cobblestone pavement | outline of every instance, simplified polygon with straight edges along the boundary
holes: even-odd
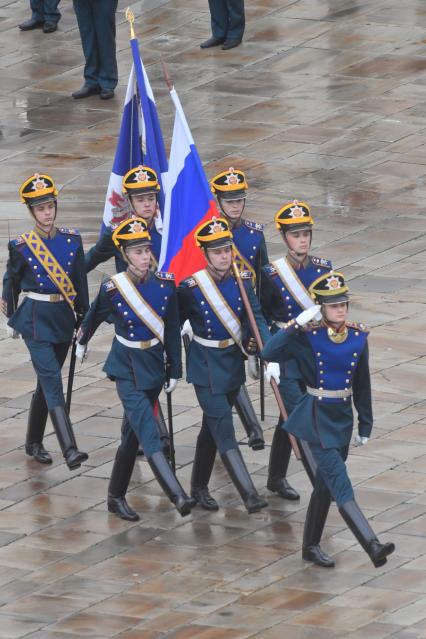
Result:
[[[269,509],[249,517],[219,462],[211,485],[222,509],[216,515],[198,511],[182,521],[161,493],[144,461],[139,462],[132,481],[130,502],[141,514],[141,522],[131,525],[106,513],[105,494],[120,427],[121,409],[114,388],[101,371],[112,334],[102,329],[93,341],[89,360],[77,370],[72,415],[78,440],[91,457],[81,471],[70,473],[62,462],[55,437],[50,431],[45,443],[54,454],[54,464],[44,469],[26,457],[23,448],[28,406],[35,379],[23,342],[8,340],[2,325],[0,336],[0,637],[42,639],[96,638],[297,639],[418,639],[426,637],[426,346],[424,336],[426,302],[425,219],[423,199],[426,194],[426,39],[426,8],[424,0],[255,0],[247,2],[247,30],[243,45],[231,51],[200,50],[198,44],[210,34],[206,0],[150,0],[131,3],[137,17],[136,26],[166,135],[170,138],[173,110],[161,72],[160,55],[167,61],[209,176],[230,165],[246,169],[251,188],[247,215],[265,224],[271,258],[283,251],[271,219],[282,203],[295,197],[310,202],[315,216],[314,253],[331,258],[348,276],[353,294],[352,314],[370,324],[375,414],[374,438],[363,449],[352,449],[348,463],[361,505],[383,538],[395,541],[398,549],[383,569],[374,570],[333,507],[327,523],[323,548],[337,560],[331,572],[305,565],[300,556],[302,529],[309,493],[308,479],[295,459],[290,466],[291,483],[302,493],[300,503],[289,503],[269,494]],[[75,103],[69,96],[82,83],[82,54],[71,2],[62,2],[63,17],[56,33],[19,32],[16,25],[30,14],[27,1],[0,0],[0,155],[1,169],[0,258],[3,271],[8,237],[29,227],[27,209],[17,201],[17,185],[34,170],[51,172],[61,187],[59,222],[81,228],[87,248],[97,236],[131,60],[123,1],[117,13],[120,85],[115,99],[103,103],[96,96]],[[192,388],[182,381],[174,397],[178,476],[187,487],[200,415]],[[242,448],[259,491],[265,495],[268,451],[255,452]],[[265,438],[270,442],[278,410],[268,394]],[[99,270],[90,275],[91,294],[98,288],[103,274]],[[249,385],[255,407],[259,408],[258,385]]]

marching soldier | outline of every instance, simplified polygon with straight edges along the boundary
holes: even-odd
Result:
[[[309,287],[309,292],[320,306],[314,306],[293,317],[284,328],[273,336],[262,351],[262,356],[267,360],[297,361],[306,391],[283,426],[286,431],[308,442],[309,447],[317,464],[317,475],[306,518],[303,541],[303,559],[323,567],[334,567],[334,561],[322,551],[319,545],[332,497],[336,502],[340,513],[353,534],[371,559],[376,568],[384,565],[395,548],[393,543],[381,544],[355,500],[353,489],[345,465],[353,429],[352,399],[358,414],[358,434],[355,441],[364,445],[370,436],[373,424],[367,331],[363,324],[347,322],[348,306],[348,289],[342,274],[331,271],[318,277]],[[310,322],[314,317],[321,318],[319,322]]]
[[[219,207],[228,223],[233,236],[235,260],[240,270],[250,271],[253,285],[256,289],[256,293],[259,298],[261,279],[261,268],[268,263],[268,255],[262,225],[242,217],[245,206],[246,194],[248,186],[244,172],[230,167],[229,169],[215,176],[211,181],[211,188],[217,199]],[[235,402],[235,407],[248,437],[248,445],[255,450],[264,449],[264,439],[262,430],[250,400],[246,387],[242,385]],[[251,377],[257,379],[259,375],[259,370],[257,366],[257,358],[249,356],[248,370]]]
[[[275,223],[287,248],[287,255],[263,267],[261,298],[262,311],[271,328],[272,334],[276,333],[284,324],[294,318],[303,310],[314,305],[307,289],[314,280],[331,269],[332,265],[330,261],[310,255],[313,221],[308,205],[295,200],[284,205],[275,216]],[[297,500],[300,496],[289,484],[286,478],[291,452],[291,445],[287,434],[280,421],[275,428],[270,456],[267,486],[270,491],[275,492],[284,499]],[[296,360],[281,362],[279,387],[287,413],[290,414],[304,393],[304,385]],[[314,480],[314,475],[309,478]]]
[[[215,458],[210,452],[218,449],[222,460],[249,513],[256,512],[267,506],[267,502],[259,496],[249,474],[236,441],[232,418],[232,405],[245,378],[243,343],[248,339],[246,350],[252,348],[245,310],[237,282],[231,271],[233,242],[228,222],[223,218],[214,218],[200,225],[195,234],[197,244],[204,252],[208,266],[181,283],[178,290],[181,325],[188,319],[193,329],[193,337],[187,353],[187,381],[193,384],[203,415],[202,427],[197,440],[191,483],[191,494],[202,507],[208,510],[218,510],[218,504],[209,493],[208,486]],[[243,271],[244,284],[263,338],[267,340],[270,335],[251,285],[249,272]]]
[[[161,248],[161,234],[157,228],[159,214],[158,199],[158,194],[161,188],[155,170],[145,166],[138,166],[128,171],[124,176],[122,182],[122,191],[125,201],[125,208],[128,218],[139,216],[145,220],[151,237],[151,250],[152,256],[150,268],[155,270],[158,264]],[[117,225],[115,224],[106,228],[99,240],[86,254],[85,259],[87,272],[91,271],[100,264],[114,257],[117,273],[127,270],[127,263],[123,258],[121,252],[114,244],[112,237],[113,232]],[[156,402],[155,413],[157,424],[165,451],[169,449],[169,437],[160,404]],[[132,467],[133,468],[137,454],[143,454],[143,449],[136,446],[135,457]],[[128,429],[125,415],[123,421],[123,428]]]
[[[71,470],[79,468],[88,458],[87,454],[78,450],[70,419],[65,406],[61,373],[72,339],[76,323],[75,314],[82,315],[88,308],[88,290],[84,264],[84,255],[81,238],[77,230],[55,227],[57,212],[57,190],[51,177],[44,174],[34,174],[23,183],[19,191],[21,202],[26,204],[35,222],[34,229],[9,242],[9,258],[3,282],[2,310],[9,319],[8,326],[13,337],[22,336],[29,351],[37,377],[37,386],[30,405],[25,447],[26,453],[40,463],[51,464],[53,460],[42,444],[48,412],[66,462]],[[17,306],[20,292],[24,293],[24,300]]]
[[[87,343],[100,324],[112,315],[114,320],[115,334],[111,350],[103,369],[111,380],[116,382],[117,391],[128,419],[121,435],[121,442],[116,455],[109,486],[108,499],[108,510],[127,520],[136,521],[140,517],[128,504],[125,497],[134,465],[135,438],[142,444],[149,464],[161,487],[183,517],[189,514],[193,501],[186,494],[176,478],[165,456],[153,413],[153,407],[164,384],[166,392],[172,392],[182,374],[180,330],[176,291],[173,274],[164,272],[154,272],[149,269],[151,257],[151,238],[145,220],[135,217],[120,224],[113,232],[112,239],[128,266],[126,272],[118,273],[102,284],[98,295],[84,319],[79,332],[78,356],[83,359]]]
[[[138,216],[144,219],[147,224],[151,239],[151,250],[153,259],[152,268],[157,267],[161,249],[161,234],[158,230],[156,224],[159,215],[158,200],[158,193],[161,189],[155,170],[145,166],[134,167],[123,176],[122,189],[128,218]],[[127,265],[120,252],[114,244],[112,237],[113,232],[117,224],[107,227],[95,245],[85,255],[86,271],[90,272],[100,264],[114,257],[117,272],[126,271]]]

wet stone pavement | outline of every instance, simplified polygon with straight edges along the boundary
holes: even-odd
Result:
[[[111,329],[101,329],[93,340],[89,360],[76,371],[72,415],[78,442],[91,455],[80,471],[70,473],[64,465],[50,426],[45,446],[53,452],[54,465],[44,468],[27,458],[22,447],[34,377],[24,343],[7,339],[3,325],[0,333],[0,638],[67,639],[74,637],[137,639],[342,639],[426,639],[426,345],[425,340],[426,280],[424,199],[426,195],[426,6],[422,0],[253,0],[247,3],[247,29],[243,45],[229,52],[199,49],[198,44],[210,34],[206,0],[149,0],[130,3],[168,144],[173,110],[161,72],[160,55],[166,59],[209,176],[232,165],[246,170],[250,186],[247,216],[265,224],[271,259],[283,252],[272,221],[282,203],[295,197],[310,202],[315,217],[314,254],[329,257],[348,277],[353,295],[352,316],[370,325],[375,421],[372,440],[362,449],[351,448],[348,464],[360,503],[380,535],[398,546],[385,568],[374,569],[332,506],[322,547],[336,559],[336,569],[327,571],[303,564],[301,557],[302,528],[310,491],[302,466],[292,458],[289,479],[302,495],[296,505],[268,494],[269,509],[249,517],[219,462],[210,485],[221,507],[214,515],[196,509],[191,517],[182,520],[163,496],[144,460],[138,462],[131,484],[129,503],[141,513],[141,522],[132,525],[106,513],[105,495],[123,415],[114,389],[101,370],[111,339]],[[69,96],[82,83],[82,54],[71,2],[61,2],[63,14],[57,33],[19,32],[16,25],[30,15],[27,1],[0,0],[0,202],[0,267],[5,268],[7,238],[28,229],[28,214],[17,198],[17,186],[33,171],[51,172],[60,187],[59,223],[80,228],[87,248],[96,240],[115,145],[131,58],[122,0],[117,15],[120,82],[115,99],[103,103],[96,96],[75,103]],[[187,488],[201,415],[192,389],[182,381],[174,397],[178,476]],[[242,449],[259,491],[266,496],[268,450],[254,452]],[[269,445],[278,411],[269,393],[266,404],[265,436]],[[90,275],[92,297],[112,263]],[[258,411],[259,386],[250,382],[249,390]],[[236,418],[239,439],[244,434]]]

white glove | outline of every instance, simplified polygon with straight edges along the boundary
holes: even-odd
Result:
[[[13,339],[19,339],[20,335],[13,327],[7,325],[6,328],[7,337],[9,337]]]
[[[278,385],[280,381],[280,365],[277,363],[271,362],[267,365],[265,373],[265,378],[270,384],[272,378],[275,380]]]
[[[253,355],[249,355],[248,358],[248,374],[252,380],[258,380],[259,378],[259,362],[257,356]]]
[[[77,342],[76,349],[76,358],[82,363],[88,357],[88,353],[89,349],[88,349],[87,345],[82,345],[78,343]]]
[[[188,335],[190,340],[192,340],[193,336],[193,331],[190,323],[189,320],[186,320],[183,325],[181,332],[181,336]]]
[[[357,434],[354,439],[354,445],[357,446],[362,446],[366,444],[369,440],[369,438],[364,436],[361,436]]]
[[[319,305],[315,305],[303,311],[297,316],[296,321],[299,326],[303,326],[313,320],[314,318],[318,320],[322,317]]]
[[[177,379],[171,378],[164,384],[164,389],[166,393],[172,393],[175,389],[177,385],[178,381]]]

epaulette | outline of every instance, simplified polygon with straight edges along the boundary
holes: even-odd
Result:
[[[111,279],[109,279],[104,282],[103,283],[102,285],[106,292],[110,292],[116,289],[116,286],[113,280]]]
[[[268,275],[273,276],[277,274],[277,271],[275,267],[271,264],[268,264],[264,266],[264,270]]]
[[[303,332],[312,332],[317,329],[321,327],[321,323],[315,320],[313,320],[304,325],[305,326],[300,327]]]
[[[189,277],[187,278],[181,282],[181,284],[189,288],[191,288],[197,286],[197,282],[196,281],[193,277]]]
[[[311,256],[310,257],[311,261],[314,266],[319,266],[326,269],[332,269],[332,263],[331,261],[321,257]]]
[[[67,235],[75,235],[79,236],[80,234],[79,230],[77,229],[71,228],[61,227],[57,229],[59,232]]]
[[[240,275],[241,279],[250,279],[252,278],[252,274],[251,272],[247,270],[242,270],[244,271],[240,271]]]
[[[22,236],[17,236],[15,239],[11,240],[11,244],[15,246],[17,246],[21,244],[25,243],[25,242]]]
[[[157,271],[155,274],[156,275],[158,279],[172,281],[176,280],[175,279],[174,273],[170,272]]]
[[[259,232],[263,232],[264,227],[265,226],[261,224],[256,222],[244,219],[243,222],[245,225],[246,226],[252,230],[258,231]]]
[[[347,327],[352,328],[359,331],[366,332],[368,333],[369,331],[368,327],[363,323],[358,322],[354,322],[350,321],[352,322],[346,322]]]

